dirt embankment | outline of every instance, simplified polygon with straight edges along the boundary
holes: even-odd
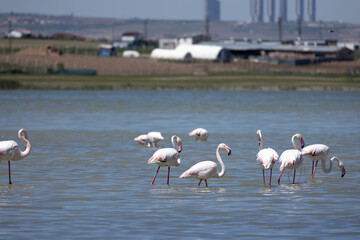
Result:
[[[103,57],[95,56],[68,55],[56,56],[51,55],[47,56],[25,55],[16,54],[14,55],[0,55],[0,62],[28,67],[32,67],[36,68],[43,67],[45,73],[48,68],[56,70],[60,63],[66,69],[87,69],[96,70],[98,75],[136,76],[163,75],[193,74],[196,75],[205,75],[209,73],[244,72],[248,71],[280,73],[298,73],[321,74],[360,74],[360,61],[346,62],[336,62],[302,66],[288,66],[263,63],[254,63],[247,60],[240,60],[235,62],[223,64],[223,63],[204,62],[186,63],[174,62],[150,59],[146,57],[142,58]]]

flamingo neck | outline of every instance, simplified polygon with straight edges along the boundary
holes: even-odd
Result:
[[[260,135],[258,135],[259,145],[259,150],[262,150],[263,149],[263,145],[262,136]]]
[[[299,149],[296,144],[295,141],[295,139],[296,135],[293,135],[291,140],[292,144],[293,145],[295,149],[299,150]]]
[[[173,148],[176,149],[175,140],[176,136],[175,135],[171,137],[171,140]]]
[[[23,142],[25,146],[25,150],[24,151],[20,151],[20,155],[22,159],[23,158],[29,155],[31,150],[31,145],[28,139],[26,138],[28,138],[27,133],[24,129],[20,129],[22,130],[19,130],[18,135],[19,139]],[[21,134],[24,133],[24,136]]]
[[[218,146],[216,151],[216,155],[217,159],[220,164],[221,168],[221,171],[219,172],[217,177],[219,177],[219,178],[224,176],[226,169],[224,164],[221,158],[220,154],[219,150],[220,152],[220,147]]]
[[[326,168],[326,160],[322,161],[322,170],[326,173],[327,173],[331,172],[333,165],[333,161],[336,160],[340,169],[342,169],[341,164],[343,167],[343,163],[336,157],[334,157],[330,159],[330,163],[329,168]]]

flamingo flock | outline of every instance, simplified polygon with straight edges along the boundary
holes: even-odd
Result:
[[[256,158],[262,169],[263,179],[263,184],[266,185],[265,180],[265,170],[270,170],[270,175],[268,187],[271,187],[272,171],[275,164],[278,160],[280,163],[280,174],[278,178],[278,185],[282,175],[286,169],[294,170],[293,179],[293,185],[295,181],[296,170],[303,164],[303,156],[308,156],[312,161],[312,169],[311,176],[313,180],[318,163],[321,159],[321,164],[323,172],[328,173],[332,171],[335,160],[341,171],[341,177],[345,177],[346,171],[343,162],[337,157],[332,157],[329,162],[329,166],[327,168],[327,161],[330,150],[329,147],[323,144],[313,144],[306,147],[302,135],[298,133],[292,136],[291,141],[294,148],[286,150],[279,156],[275,150],[271,148],[264,148],[261,129],[256,132],[258,138],[259,148]],[[195,178],[199,179],[198,188],[204,179],[206,187],[208,187],[208,178],[220,178],[224,176],[226,171],[225,165],[220,154],[220,150],[225,150],[228,156],[231,154],[231,148],[224,143],[220,143],[216,149],[215,155],[221,167],[220,173],[218,170],[218,165],[213,161],[203,161],[194,165],[180,175],[179,178]],[[161,167],[168,167],[167,183],[169,186],[170,172],[170,167],[174,166],[177,167],[181,165],[180,154],[182,150],[182,140],[176,134],[171,137],[172,148],[163,148],[157,149],[149,159],[147,164],[157,164],[158,166],[154,177],[151,183],[153,185]],[[18,132],[18,137],[25,147],[24,151],[21,151],[19,146],[14,140],[0,141],[0,161],[8,161],[9,184],[12,184],[10,162],[20,160],[28,156],[31,150],[31,146],[26,129],[20,129]],[[135,142],[150,147],[156,148],[159,141],[164,140],[164,138],[160,132],[148,132],[150,133],[140,135],[134,139]],[[208,137],[208,130],[201,128],[197,128],[190,132],[188,136],[195,136],[195,141],[199,141],[206,142]],[[300,148],[296,145],[295,140],[300,142]]]

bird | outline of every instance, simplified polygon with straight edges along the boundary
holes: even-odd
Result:
[[[162,148],[156,151],[153,155],[148,161],[148,164],[157,164],[158,168],[154,177],[151,183],[153,185],[160,169],[160,167],[168,167],[168,172],[167,183],[169,186],[170,167],[173,166],[179,166],[181,162],[180,155],[181,150],[182,152],[182,142],[181,140],[178,136],[174,135],[171,138],[171,140],[173,148]],[[175,140],[178,146],[178,149],[176,149]]]
[[[202,128],[197,128],[195,129],[189,133],[189,136],[195,136],[195,140],[198,141],[198,140],[203,141],[207,141],[208,135],[208,131],[206,129]]]
[[[160,132],[156,132],[152,131],[147,134],[148,140],[149,143],[147,144],[153,147],[157,147],[157,142],[161,141],[159,140],[164,140],[164,139]]]
[[[301,144],[301,150],[305,145],[305,143],[303,139],[301,133],[300,135],[299,133],[292,136],[291,141],[295,149],[290,149],[286,150],[280,155],[279,162],[281,163],[280,170],[281,172],[278,178],[278,184],[280,184],[280,179],[285,169],[294,169],[293,181],[293,185],[295,183],[295,179],[296,169],[300,167],[302,164],[303,160],[303,156],[301,152],[297,146],[295,142],[295,139],[299,140]]]
[[[314,179],[314,177],[318,162],[320,159],[322,162],[322,170],[326,173],[327,173],[331,172],[333,165],[333,161],[337,160],[339,168],[341,169],[342,173],[341,177],[345,177],[346,171],[344,165],[344,164],[338,157],[334,157],[330,159],[330,164],[329,168],[326,168],[326,160],[327,160],[330,149],[327,145],[321,144],[312,144],[302,149],[302,154],[311,158],[312,160],[312,179]],[[314,167],[314,164],[315,160],[316,162]]]
[[[28,136],[26,130],[22,128],[18,131],[18,135],[19,139],[23,142],[25,146],[25,150],[21,151],[18,145],[15,141],[11,140],[4,141],[0,141],[0,162],[3,160],[8,161],[9,180],[9,184],[12,184],[11,177],[10,161],[17,161],[22,159],[26,157],[30,154],[31,149],[31,145],[28,139]]]
[[[270,176],[269,183],[269,187],[271,187],[272,169],[276,161],[278,161],[279,157],[279,156],[275,150],[271,148],[265,148],[264,150],[263,146],[262,135],[261,130],[258,130],[257,133],[258,138],[259,142],[259,151],[257,154],[257,159],[256,159],[260,164],[262,168],[263,172],[263,181],[265,186],[265,170],[269,170],[270,168]]]
[[[231,153],[231,148],[229,147],[224,143],[220,143],[217,148],[216,151],[216,155],[217,159],[220,164],[221,168],[221,172],[218,172],[218,168],[216,163],[212,161],[203,161],[198,163],[194,165],[189,169],[182,173],[179,178],[188,178],[193,177],[199,179],[198,187],[200,187],[201,181],[205,179],[206,187],[208,187],[207,179],[212,177],[216,178],[220,178],[224,176],[226,170],[223,162],[220,155],[220,149],[224,149],[227,151],[228,157]]]
[[[134,141],[140,143],[138,144],[147,145],[150,147],[151,146],[149,140],[148,141],[148,136],[147,134],[143,134],[141,135],[137,136],[139,137],[134,138]]]

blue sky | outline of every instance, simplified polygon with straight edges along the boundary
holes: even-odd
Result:
[[[6,12],[39,13],[43,14],[60,15],[69,14],[73,13],[77,16],[109,17],[122,18],[137,18],[160,19],[183,20],[198,20],[203,19],[204,13],[204,0],[102,0],[102,1],[88,0],[0,0],[1,5],[0,12]],[[317,0],[317,20],[330,21],[340,21],[352,23],[360,23],[360,0]],[[249,0],[220,0],[221,4],[221,20],[250,21],[249,8]],[[288,17],[291,21],[295,19],[295,0],[288,0]],[[307,7],[307,0],[305,0],[305,4]]]

